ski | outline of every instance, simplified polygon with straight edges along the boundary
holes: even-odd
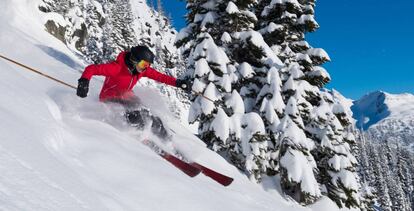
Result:
[[[149,140],[145,140],[141,142],[149,147],[159,155],[176,167],[184,173],[191,177],[193,177],[197,176],[200,172],[204,174],[205,176],[209,177],[220,184],[224,186],[228,186],[229,185],[233,182],[233,178],[227,176],[209,168],[196,162],[189,163],[163,150],[151,141]]]
[[[207,176],[224,186],[226,186],[230,185],[233,181],[234,179],[232,178],[215,171],[198,163],[194,162],[190,164],[191,165],[201,170],[202,173]]]
[[[157,146],[152,142],[148,140],[143,140],[145,141],[141,142],[150,148],[163,158],[169,162],[188,176],[193,177],[197,176],[201,171],[201,169],[191,165],[188,163],[169,153],[163,150]]]

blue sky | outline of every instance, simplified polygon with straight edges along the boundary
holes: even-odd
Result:
[[[318,31],[307,35],[307,40],[313,47],[324,48],[330,56],[332,61],[324,65],[332,77],[332,82],[326,87],[336,89],[349,98],[356,99],[369,92],[381,90],[391,93],[400,93],[407,92],[414,93],[414,15],[411,15],[414,10],[414,0],[396,0],[392,1],[382,0],[322,0],[317,2],[315,16],[321,27]],[[162,0],[166,12],[170,14],[177,30],[185,26],[184,16],[186,12],[184,2],[176,0]]]

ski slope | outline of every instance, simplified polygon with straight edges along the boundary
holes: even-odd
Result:
[[[141,132],[134,130],[123,122],[122,110],[119,106],[100,103],[97,98],[103,78],[92,79],[88,98],[84,99],[76,97],[74,89],[62,85],[0,59],[0,210],[16,211],[23,210],[167,210],[175,211],[230,210],[337,210],[336,205],[325,197],[312,206],[305,208],[279,194],[277,179],[267,178],[262,186],[249,182],[245,176],[219,156],[206,148],[202,141],[198,139],[168,112],[168,102],[155,90],[137,86],[134,90],[151,111],[162,118],[172,135],[172,141],[157,140],[148,130]],[[2,0],[0,18],[7,21],[0,22],[0,53],[69,83],[75,85],[85,64],[74,56],[62,43],[44,31],[41,14],[36,10],[37,0],[24,0],[20,1]],[[229,187],[223,187],[207,177],[200,175],[191,179],[139,142],[146,138],[152,139],[169,151],[178,150],[191,160],[196,161],[234,178],[234,182]]]

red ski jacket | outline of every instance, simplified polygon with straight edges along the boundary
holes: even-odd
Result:
[[[115,61],[106,64],[92,65],[87,66],[81,77],[90,80],[93,75],[105,76],[105,80],[99,96],[100,101],[115,100],[119,99],[123,100],[127,100],[134,96],[132,89],[136,84],[138,80],[142,77],[147,77],[152,79],[172,86],[176,86],[176,80],[175,78],[161,73],[150,67],[146,69],[142,72],[136,75],[132,75],[129,71],[127,66],[124,61],[125,59],[126,52],[121,52]]]

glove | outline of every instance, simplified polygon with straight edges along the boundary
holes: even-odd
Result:
[[[85,78],[80,78],[78,81],[77,93],[76,93],[78,97],[84,98],[86,97],[89,89],[89,80]]]
[[[190,81],[188,80],[177,79],[176,82],[176,87],[178,87],[182,89],[188,93],[190,93],[192,89],[192,85]]]

